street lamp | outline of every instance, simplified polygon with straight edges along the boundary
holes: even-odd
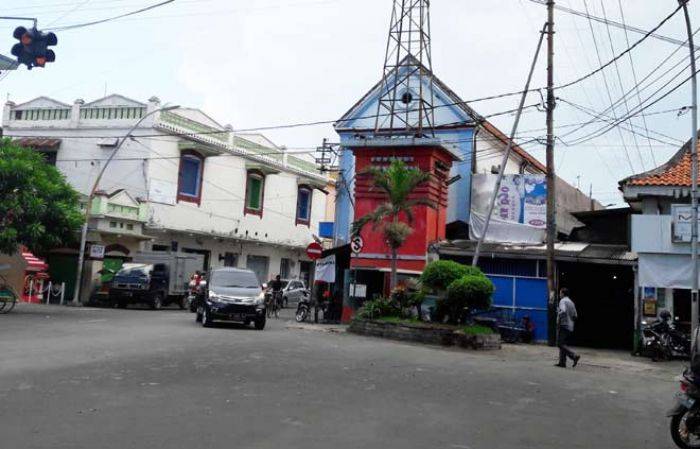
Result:
[[[81,230],[81,240],[79,248],[78,264],[77,269],[76,281],[72,303],[74,306],[79,304],[85,250],[86,249],[88,226],[92,201],[97,190],[102,177],[108,166],[120,149],[126,140],[130,138],[132,134],[145,119],[156,113],[173,110],[179,108],[179,105],[173,105],[160,108],[147,113],[134,124],[120,141],[110,155],[101,169],[91,189],[87,199],[84,221]]]
[[[698,328],[699,312],[698,295],[698,278],[699,274],[698,259],[698,147],[698,114],[697,95],[698,91],[696,67],[696,59],[693,33],[687,4],[689,0],[678,0],[683,9],[690,52],[691,78],[692,83],[691,148],[691,200],[692,212],[691,235],[691,257],[692,269],[691,292],[691,338],[695,338],[696,332]]]

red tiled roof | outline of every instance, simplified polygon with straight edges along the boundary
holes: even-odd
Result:
[[[25,147],[38,148],[55,148],[60,145],[61,141],[60,139],[44,138],[22,138],[14,140],[17,145]]]
[[[646,172],[630,176],[620,182],[621,185],[634,186],[667,186],[690,187],[692,174],[691,173],[692,167],[690,149],[690,143],[688,142],[666,163],[661,166]]]

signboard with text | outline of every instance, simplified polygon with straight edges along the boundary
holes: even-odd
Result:
[[[691,205],[675,204],[671,206],[672,220],[672,241],[675,243],[690,243],[692,235],[692,209]]]

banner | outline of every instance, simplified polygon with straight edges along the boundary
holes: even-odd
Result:
[[[546,219],[547,209],[546,205],[547,187],[544,175],[517,174],[504,175],[498,190],[495,205],[485,240],[495,242],[504,242],[534,244],[541,243],[545,240]],[[472,199],[470,215],[470,236],[471,240],[477,240],[483,232],[490,199],[496,184],[498,176],[493,174],[478,174],[473,176],[472,187]]]
[[[335,283],[336,267],[336,258],[334,254],[324,258],[316,260],[315,265],[315,275],[314,279],[317,282]]]

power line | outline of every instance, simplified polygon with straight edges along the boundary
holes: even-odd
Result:
[[[634,128],[642,128],[629,122],[629,127],[619,126],[623,129],[633,135],[638,135],[665,145],[674,145],[683,144],[685,141],[654,131],[650,131],[650,133],[656,134],[664,138],[676,141],[677,142],[667,142],[643,133],[635,131]],[[594,110],[559,97],[558,100],[583,112],[591,116],[596,116],[599,114]],[[600,121],[609,124],[614,122],[616,119],[607,118]]]
[[[633,140],[640,162],[643,171],[646,171],[644,160],[641,153],[636,133],[632,133]],[[625,91],[624,85],[622,79],[620,72],[618,61],[616,61],[614,65],[621,94],[624,95]],[[615,54],[615,50],[609,24],[606,24],[607,35],[610,45],[611,50],[611,54]],[[607,21],[607,14],[604,5],[603,1],[601,0],[601,7],[603,16]],[[630,111],[628,103],[626,97],[624,100],[624,104],[626,112],[629,116]],[[630,120],[630,126],[634,126]]]
[[[666,36],[660,35],[655,33],[656,29],[649,32],[639,28],[627,25],[623,22],[622,24],[595,16],[558,5],[554,5],[554,8],[563,12],[598,22],[624,29],[626,31],[632,31],[641,34],[650,33],[651,36],[657,39],[676,44],[687,45],[687,43],[681,43],[681,41]],[[530,0],[531,2],[543,5],[547,4],[546,0]]]
[[[612,110],[611,111],[615,121],[617,118],[611,93],[605,72],[601,71],[607,96],[610,102]],[[602,60],[597,41],[591,20],[589,18],[588,22],[594,45],[595,52],[599,63],[602,65]],[[624,146],[624,152],[632,174],[635,172],[633,164],[623,136],[621,131],[618,127],[619,136]],[[582,0],[587,14],[589,13],[587,2],[588,1]]]
[[[686,61],[686,58],[683,58],[661,74],[644,87],[640,89],[640,86],[646,82],[653,74],[657,72],[683,47],[679,46],[653,69],[638,83],[624,95],[625,97],[632,95],[633,91],[638,90],[639,92],[647,90],[649,88],[665,77],[668,73]],[[607,112],[611,110],[611,107],[607,107],[595,118],[575,129],[566,133],[559,137],[565,137],[574,133],[585,127],[604,116]],[[681,73],[677,74],[674,79],[681,75],[690,65],[689,63],[682,69]],[[618,99],[615,103],[615,105],[619,105],[622,99]],[[700,28],[698,28],[695,32],[696,33],[700,32]]]
[[[570,142],[566,145],[575,145],[583,142],[588,141],[605,134],[620,123],[619,121],[608,127],[604,127],[587,135],[577,139],[573,142]],[[631,113],[630,116],[633,116],[645,110],[666,98],[690,80],[693,76],[691,75],[675,86],[669,91],[664,94],[660,97],[644,107],[638,108],[638,110]],[[645,100],[644,99],[644,104],[654,96],[670,84],[672,80],[670,80]],[[699,69],[696,74],[700,71]]]
[[[633,57],[630,52],[628,55],[634,82],[637,99],[639,104],[641,105],[641,96],[639,90],[639,85],[634,61]],[[622,3],[622,0],[618,0],[618,4],[620,12],[622,23],[624,27],[625,39],[628,46],[630,45],[629,36],[626,24],[626,20]],[[649,146],[649,152],[651,156],[652,160],[653,166],[657,166],[655,155],[651,147],[651,139],[647,139]],[[647,136],[649,135],[648,124],[647,125],[646,115],[641,115],[643,123]]]
[[[47,30],[56,31],[64,31],[74,29],[83,28],[112,21],[131,16],[144,12],[158,8],[171,3],[176,0],[165,0],[165,1],[136,10],[126,13],[108,18],[96,20],[89,22],[57,27],[47,28]]]

